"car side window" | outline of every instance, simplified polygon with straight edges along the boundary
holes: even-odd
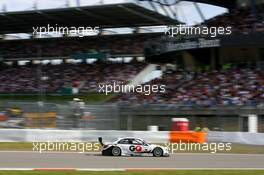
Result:
[[[137,145],[143,145],[143,142],[141,140],[135,139],[132,141],[132,144]]]
[[[127,139],[123,139],[119,141],[118,144],[129,144],[129,140]]]

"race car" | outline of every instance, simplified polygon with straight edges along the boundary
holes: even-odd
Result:
[[[103,139],[99,136],[98,140],[102,147],[102,155],[107,156],[141,156],[145,154],[151,154],[155,157],[165,157],[169,156],[169,152],[167,148],[162,146],[148,143],[142,139],[129,137],[125,138],[118,138],[111,142],[107,143],[103,143]]]

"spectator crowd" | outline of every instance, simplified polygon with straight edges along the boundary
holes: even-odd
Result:
[[[171,104],[193,106],[206,106],[208,107],[217,105],[230,106],[254,106],[264,102],[264,70],[256,68],[230,68],[223,70],[201,71],[192,72],[190,71],[180,71],[163,73],[162,77],[154,79],[144,85],[165,85],[166,92],[158,92],[147,95],[136,93],[117,94],[111,101],[114,102],[125,102],[135,104]],[[98,92],[99,84],[113,84],[113,82],[122,82],[122,84],[126,84],[138,74],[146,65],[146,63],[140,62],[123,63],[103,62],[96,62],[92,64],[81,63],[75,64],[43,65],[14,66],[3,68],[0,72],[0,93],[37,93],[43,91],[47,93],[56,93],[60,92],[61,88],[68,87],[73,87],[74,82],[77,82],[81,92]]]
[[[263,6],[259,6],[254,10],[250,8],[243,8],[233,9],[228,12],[210,19],[204,22],[203,24],[208,26],[225,27],[232,27],[232,33],[235,34],[249,34],[255,32],[264,32],[264,8]]]
[[[161,79],[155,79],[147,84],[156,84],[160,85],[162,84],[166,85],[166,93],[153,93],[148,96],[137,94],[120,94],[115,100],[118,102],[127,102],[137,104],[171,104],[197,106],[204,106],[209,107],[217,105],[230,106],[230,105],[241,106],[245,105],[248,106],[257,105],[264,102],[264,71],[260,69],[254,69],[238,68],[234,69],[218,71],[216,70],[209,72],[202,72],[198,73],[193,72],[181,71],[171,74],[164,74]]]
[[[36,93],[41,91],[45,91],[47,93],[55,93],[59,91],[63,87],[72,87],[75,82],[79,82],[80,90],[82,92],[94,92],[98,91],[98,85],[101,83],[107,83],[113,81],[122,82],[126,83],[135,76],[138,72],[144,68],[145,63],[123,63],[101,62],[97,62],[92,64],[81,63],[77,64],[73,64],[47,65],[37,65],[19,66],[3,68],[0,72],[0,93]]]
[[[0,41],[0,57],[7,58],[23,58],[46,57],[68,57],[73,54],[80,53],[88,53],[92,51],[102,52],[113,55],[144,54],[144,47],[146,43],[151,42],[158,39],[161,35],[160,33],[158,34],[139,34],[133,35],[129,34],[117,35],[93,36],[80,38],[78,37],[51,38],[33,39],[13,40],[9,40]]]

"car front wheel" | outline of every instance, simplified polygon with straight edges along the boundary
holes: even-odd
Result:
[[[154,149],[153,152],[153,156],[156,157],[161,157],[163,154],[163,150],[160,148],[158,147]]]

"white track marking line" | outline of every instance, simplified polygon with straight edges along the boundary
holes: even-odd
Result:
[[[264,168],[0,168],[0,171],[96,171],[94,172],[99,171],[169,171],[186,170],[190,171],[195,170],[228,170],[232,171],[241,170],[264,170]]]
[[[120,168],[0,168],[0,171],[126,171],[126,169]]]
[[[191,155],[195,156],[202,155],[209,156],[207,155],[214,156],[264,156],[264,154],[250,154],[234,153],[170,153],[170,155]],[[39,151],[9,151],[1,150],[0,153],[31,153],[48,154],[101,154],[101,152],[67,152],[51,151],[44,151],[40,153]]]
[[[44,154],[42,153],[55,154],[75,154],[73,153],[78,154],[89,154],[87,153],[95,154],[99,154],[102,152],[68,152],[52,151],[42,151],[41,153],[38,151],[7,151],[9,150],[5,151],[3,150],[1,151],[0,152],[1,153],[37,153]]]
[[[264,170],[264,168],[126,168],[126,171],[148,171],[146,170],[151,171],[153,170],[158,171],[163,171],[174,170],[172,171],[181,170]]]

